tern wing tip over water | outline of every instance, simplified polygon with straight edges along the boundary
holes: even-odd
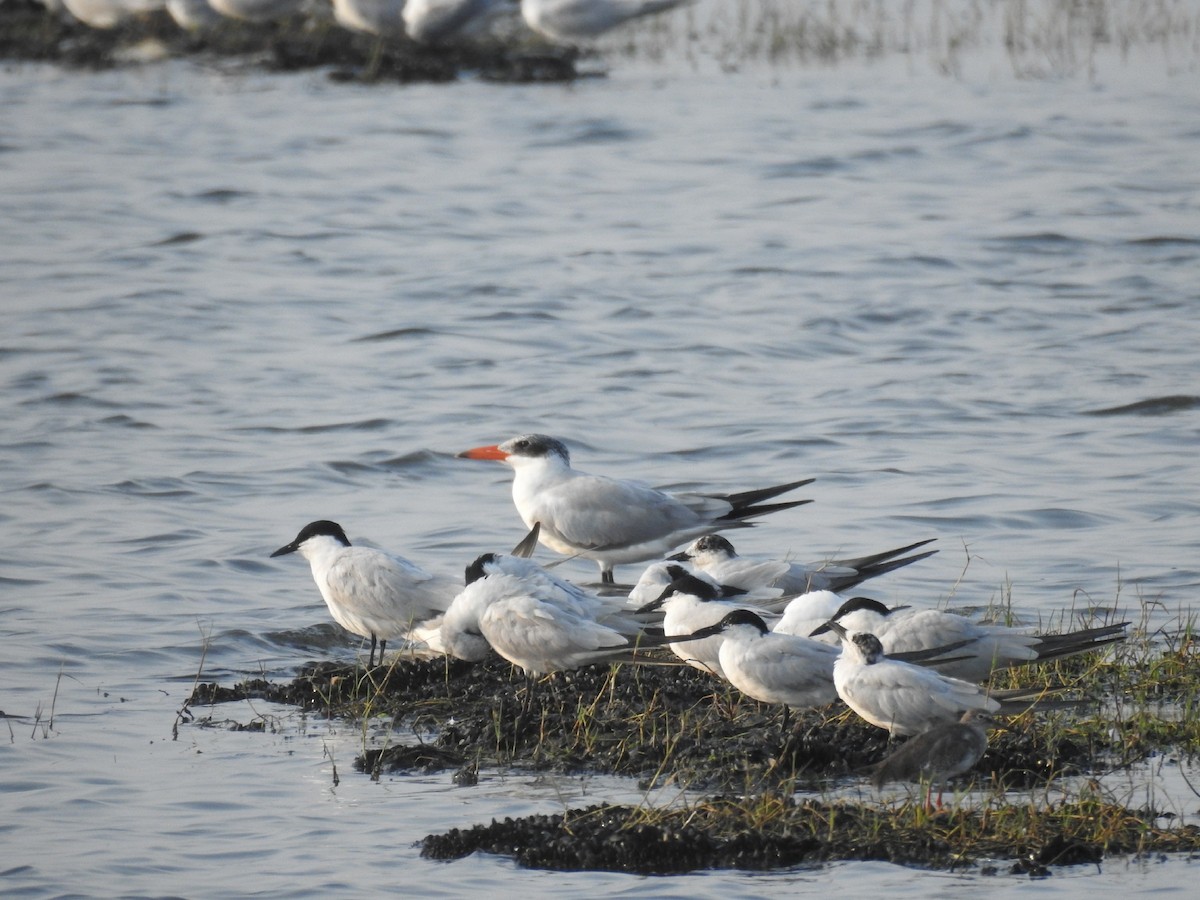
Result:
[[[754,524],[746,520],[812,503],[812,499],[800,500],[736,508],[715,520],[722,527],[749,527]]]
[[[763,488],[728,494],[710,494],[705,496],[718,497],[727,501],[737,510],[754,505],[815,482],[815,477],[809,478]]]

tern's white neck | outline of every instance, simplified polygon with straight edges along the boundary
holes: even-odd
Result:
[[[297,552],[311,563],[314,574],[326,572],[346,545],[331,535],[315,535],[305,540],[298,548]]]
[[[526,517],[526,512],[532,510],[538,497],[547,490],[579,475],[557,453],[538,457],[509,456],[505,461],[515,470],[512,488],[514,504],[528,525],[532,528],[532,521]]]

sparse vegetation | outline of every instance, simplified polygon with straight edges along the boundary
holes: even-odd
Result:
[[[428,837],[424,852],[444,859],[482,849],[513,854],[522,864],[568,868],[608,868],[662,872],[718,865],[758,868],[832,859],[875,859],[950,868],[998,858],[1033,874],[1050,864],[1097,860],[1109,853],[1200,851],[1200,830],[1167,812],[1106,795],[1095,776],[1134,766],[1155,753],[1193,760],[1200,752],[1200,652],[1189,617],[1176,628],[1134,631],[1129,641],[1098,653],[1000,673],[996,686],[1067,685],[1078,705],[1048,713],[1031,710],[993,729],[988,750],[972,775],[970,790],[936,813],[917,797],[885,802],[866,788],[862,772],[888,752],[887,736],[838,705],[794,716],[795,724],[783,731],[780,710],[756,703],[708,675],[684,666],[594,667],[530,682],[500,660],[477,665],[442,659],[417,661],[400,658],[371,672],[327,663],[305,666],[294,681],[277,685],[257,678],[229,688],[199,683],[189,705],[199,724],[206,724],[200,708],[228,700],[260,697],[363,724],[363,751],[354,766],[374,778],[397,771],[453,771],[458,784],[472,784],[481,767],[605,773],[634,777],[645,789],[673,784],[695,796],[716,795],[677,809],[600,807]],[[385,746],[372,746],[367,721],[389,722]],[[854,786],[857,799],[805,800],[844,792]],[[700,849],[674,854],[668,848],[684,845]]]
[[[947,869],[965,868],[985,861],[986,871],[998,872],[994,860],[1005,860],[1009,872],[1039,875],[1048,874],[1048,866],[1099,862],[1107,855],[1153,852],[1194,852],[1200,848],[1200,828],[1163,826],[1153,811],[1134,811],[1096,796],[1082,795],[1044,806],[1006,802],[996,794],[982,805],[929,813],[922,802],[883,807],[860,803],[801,800],[777,792],[742,798],[717,798],[693,805],[665,810],[601,805],[550,816],[535,816],[428,836],[421,845],[424,857],[452,860],[480,850],[505,855],[526,866],[559,869],[601,869],[667,875],[707,868],[765,869],[836,860],[877,860]]]

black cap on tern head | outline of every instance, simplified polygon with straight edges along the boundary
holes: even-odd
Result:
[[[556,454],[569,464],[570,460],[569,451],[563,442],[555,438],[543,434],[533,433],[515,437],[500,445],[503,450],[511,455],[535,458]]]
[[[868,632],[860,632],[854,634],[851,639],[862,655],[866,664],[874,664],[885,655],[881,642],[875,635]]]
[[[766,634],[769,630],[762,618],[752,611],[747,609],[735,609],[714,624],[697,629],[688,637],[692,640],[706,638],[720,634],[732,627],[744,625],[753,626],[761,634]]]
[[[741,625],[753,625],[761,634],[766,634],[769,630],[763,619],[757,614],[751,610],[745,609],[737,609],[732,611],[723,618],[719,624],[726,628]]]
[[[350,542],[341,526],[331,520],[316,520],[303,527],[293,541],[270,554],[271,558],[294,552],[307,540],[315,536],[324,535],[331,536],[337,540],[344,546],[351,546]]]
[[[712,551],[718,551],[729,554],[731,556],[737,556],[733,546],[726,538],[719,534],[714,533],[702,536],[694,542],[694,546],[696,550],[705,552]]]
[[[719,591],[713,584],[690,573],[685,572],[675,578],[664,590],[659,599],[663,601],[674,594],[685,594],[694,596],[703,601],[716,600],[719,595]]]
[[[465,568],[465,584],[469,585],[483,578],[488,574],[485,570],[486,566],[492,563],[496,560],[496,554],[490,552],[482,554],[478,557],[470,564]]]
[[[831,617],[831,621],[837,622],[850,613],[863,610],[874,612],[886,617],[892,612],[882,602],[866,597],[856,597],[845,601]],[[809,633],[812,638],[830,630],[830,623],[827,622]]]
[[[716,599],[718,595],[717,590],[713,585],[700,579],[684,570],[683,574],[677,576],[667,585],[659,596],[635,611],[643,613],[652,611],[661,607],[668,598],[676,594],[689,594],[706,601]]]
[[[731,543],[719,534],[709,534],[700,537],[684,550],[670,556],[666,558],[675,561],[687,561],[693,559],[697,553],[716,551],[725,553],[732,557],[737,555]]]

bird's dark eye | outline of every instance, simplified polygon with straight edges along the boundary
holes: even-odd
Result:
[[[521,440],[515,443],[515,449],[528,449],[530,443],[526,440]]]

